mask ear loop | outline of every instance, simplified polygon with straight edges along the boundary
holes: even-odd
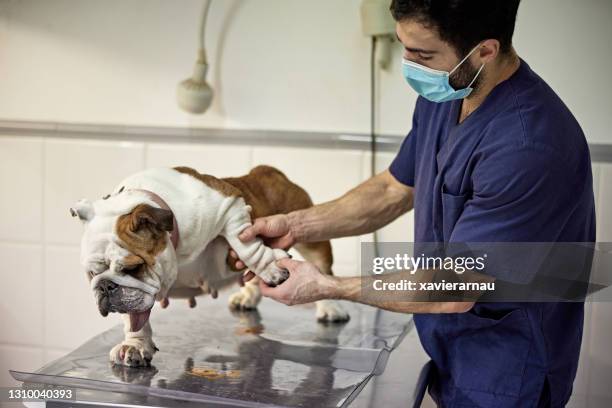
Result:
[[[471,88],[474,83],[480,74],[483,69],[485,65],[485,63],[484,62],[473,79],[470,83],[467,88]]]
[[[472,49],[458,64],[453,70],[449,72],[449,76],[453,74],[469,57],[473,54],[475,50],[479,48],[482,44],[480,43]]]

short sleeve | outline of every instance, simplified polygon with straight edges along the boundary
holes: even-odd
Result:
[[[540,242],[557,242],[577,206],[577,197],[581,194],[580,189],[585,185],[583,175],[579,174],[550,147],[524,143],[519,144],[490,150],[476,165],[472,174],[472,194],[465,204],[463,211],[457,220],[452,231],[449,242],[460,243],[485,243],[502,242],[517,243]],[[532,279],[543,259],[525,257],[521,259],[507,259],[491,268],[487,268],[487,273],[510,282],[522,283]]]
[[[412,128],[403,141],[399,151],[388,169],[395,179],[404,184],[413,188],[415,184],[416,157],[418,122],[418,103],[413,114]]]

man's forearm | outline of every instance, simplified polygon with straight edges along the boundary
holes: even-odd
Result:
[[[340,237],[358,235],[372,232],[386,225],[412,208],[413,202],[412,189],[397,182],[390,173],[386,171],[364,182],[338,199],[303,210],[288,213],[292,234],[298,242],[309,242],[326,240]]]
[[[373,306],[391,311],[405,313],[460,313],[468,311],[473,305],[473,301],[478,297],[472,293],[468,295],[464,294],[433,296],[422,294],[417,291],[405,293],[405,300],[385,300],[388,294],[382,293],[373,293],[371,289],[373,280],[382,278],[377,276],[365,276],[363,277],[338,277],[330,278],[332,282],[322,288],[322,297],[356,302]],[[397,282],[411,276],[415,282],[433,282],[438,271],[430,271],[420,271],[419,277],[415,280],[415,276],[403,273],[397,273],[385,276],[385,283]],[[433,297],[443,300],[433,301],[429,299]],[[488,276],[482,278],[488,280]]]

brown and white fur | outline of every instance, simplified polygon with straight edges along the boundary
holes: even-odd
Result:
[[[283,250],[267,248],[259,237],[250,243],[242,243],[237,236],[256,218],[279,213],[286,213],[312,206],[312,201],[303,189],[290,181],[283,173],[269,166],[259,166],[243,177],[219,179],[187,167],[155,168],[142,171],[124,179],[110,195],[96,201],[80,200],[70,211],[83,221],[85,227],[81,243],[81,263],[85,268],[101,314],[105,316],[110,312],[121,312],[124,322],[125,340],[109,351],[112,363],[133,366],[149,365],[156,350],[148,317],[156,299],[166,305],[168,297],[181,297],[193,300],[195,296],[213,293],[237,281],[239,276],[227,261],[228,249],[232,248],[257,277],[246,284],[229,298],[230,308],[255,309],[261,298],[257,280],[262,279],[270,285],[280,284],[288,276],[288,272],[276,266],[275,261],[288,256]],[[332,253],[329,241],[297,244],[295,248],[305,259],[315,264],[323,273],[331,274]],[[317,318],[322,321],[347,321],[349,316],[334,300],[317,301]],[[181,237],[175,250],[170,238],[174,221]],[[148,192],[155,194],[167,204],[165,210]]]

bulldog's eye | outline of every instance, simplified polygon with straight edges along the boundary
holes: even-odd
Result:
[[[142,268],[142,264],[139,264],[135,265],[121,266],[120,271],[127,274],[133,274],[137,272]]]

